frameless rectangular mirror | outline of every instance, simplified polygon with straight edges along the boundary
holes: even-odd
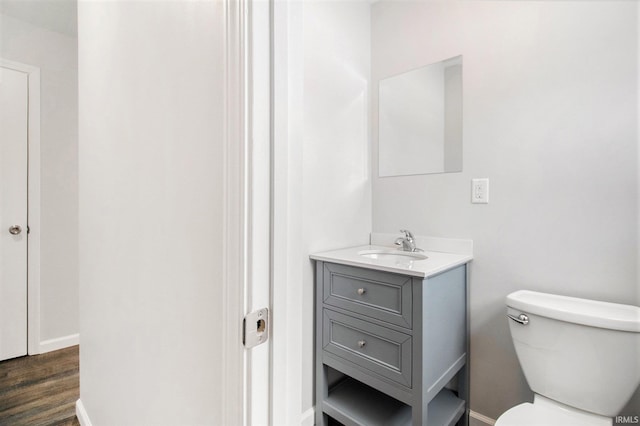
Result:
[[[391,77],[381,80],[379,86],[379,177],[452,172],[462,171],[462,55],[451,58]]]

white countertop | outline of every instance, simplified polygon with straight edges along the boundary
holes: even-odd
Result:
[[[404,260],[385,259],[381,258],[375,259],[370,258],[359,255],[358,253],[365,250],[398,250],[394,247],[375,245],[365,245],[318,253],[310,254],[311,259],[365,268],[426,278],[460,265],[470,262],[474,257],[470,254],[460,254],[432,251],[425,251],[420,253],[428,256],[427,259],[419,260],[408,258]]]

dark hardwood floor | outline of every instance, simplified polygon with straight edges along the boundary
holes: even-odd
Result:
[[[22,357],[0,362],[0,425],[4,426],[23,425],[35,426],[54,425],[65,426],[80,425],[75,415],[75,403],[79,397],[79,356],[78,345],[60,350],[39,355]]]

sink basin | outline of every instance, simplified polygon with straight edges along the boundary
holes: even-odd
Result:
[[[389,260],[404,261],[419,260],[424,260],[428,258],[425,254],[418,252],[413,252],[397,250],[363,250],[358,252],[358,255],[368,258],[372,259]]]

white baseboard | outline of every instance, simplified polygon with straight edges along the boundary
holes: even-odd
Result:
[[[303,413],[302,412],[301,421],[301,426],[313,426],[315,422],[315,407],[311,407]]]
[[[475,412],[471,410],[469,412],[469,426],[495,426],[496,420],[490,418],[479,413]]]
[[[76,403],[76,416],[81,426],[92,426],[91,422],[85,409],[81,400],[82,399],[78,399]]]
[[[39,347],[39,353],[44,353],[53,351],[77,345],[79,344],[79,334],[74,334],[65,336],[58,338],[42,341],[40,342]]]

